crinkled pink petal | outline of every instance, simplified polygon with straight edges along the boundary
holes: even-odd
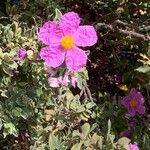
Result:
[[[127,107],[128,111],[128,112],[132,117],[136,115],[136,109],[135,109],[130,106]]]
[[[97,35],[96,32],[93,26],[87,25],[83,25],[85,26],[79,26],[79,27],[73,36],[75,39],[75,44],[78,46],[86,47],[87,46],[91,46],[95,44],[96,43],[98,38],[97,39]]]
[[[144,99],[143,95],[139,92],[137,92],[136,95],[136,99],[138,99],[140,104],[143,104],[144,103]]]
[[[59,23],[60,28],[62,29],[64,34],[66,35],[67,34],[72,34],[76,31],[79,26],[80,22],[80,18],[78,14],[74,12],[70,12],[66,13],[60,18]]]
[[[62,85],[67,86],[70,81],[68,75],[64,75],[62,82]]]
[[[38,34],[38,39],[44,43],[44,44],[49,45],[58,45],[60,42],[61,37],[64,36],[61,34],[63,34],[59,27],[60,26],[56,23],[51,21],[46,22],[42,27],[41,26],[39,31]]]
[[[59,87],[60,85],[60,83],[58,79],[59,78],[51,77],[49,79],[48,77],[48,82],[51,87]]]
[[[41,59],[43,59],[47,65],[55,68],[59,66],[64,62],[65,52],[61,47],[45,47],[41,49],[40,54]]]
[[[130,96],[125,96],[121,102],[121,103],[124,107],[128,107],[129,105]]]
[[[129,144],[128,149],[129,150],[139,150],[138,146],[135,144]]]
[[[140,114],[144,114],[145,112],[145,107],[143,106],[139,106],[141,107],[137,108],[137,112]]]
[[[142,92],[138,92],[135,88],[132,88],[129,94],[130,95],[131,95],[133,99],[137,99],[139,103],[139,104],[143,104],[144,102],[144,98],[142,94],[140,93]]]
[[[87,62],[87,56],[83,50],[78,48],[79,47],[74,47],[72,48],[67,51],[66,58],[66,64],[67,68],[71,71],[78,70],[85,66]]]
[[[57,78],[59,79],[58,80],[61,85],[63,81],[63,80],[62,76],[61,76]]]

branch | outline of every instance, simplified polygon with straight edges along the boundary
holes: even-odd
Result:
[[[150,36],[149,35],[145,35],[132,31],[125,30],[121,29],[119,29],[119,32],[124,34],[132,36],[143,39],[144,40],[149,41],[150,40]]]
[[[118,20],[119,21],[114,22],[113,26],[112,24],[98,23],[97,22],[96,27],[97,29],[104,28],[115,31],[119,31],[118,32],[123,34],[132,36],[143,39],[143,40],[148,41],[150,40],[150,36],[149,35],[145,35],[134,31],[133,30],[131,31],[124,29],[118,29],[118,27],[116,27],[116,23],[119,23],[125,26],[127,26],[125,25],[129,26],[129,24],[122,22]]]

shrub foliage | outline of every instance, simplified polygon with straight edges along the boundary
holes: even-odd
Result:
[[[135,0],[131,1],[127,0],[56,0],[4,0],[0,6],[0,102],[0,149],[31,150],[69,150],[79,150],[83,149],[88,150],[115,150],[127,149],[129,143],[136,143],[143,150],[150,150],[149,112],[150,98],[150,33],[149,19],[150,15],[150,4],[149,0]],[[76,72],[77,82],[77,87],[73,89],[70,85],[57,88],[52,88],[48,83],[49,73],[43,62],[39,56],[39,52],[42,45],[37,38],[37,33],[41,25],[48,20],[57,20],[64,13],[70,11],[74,11],[80,14],[82,23],[94,25],[97,31],[98,39],[97,44],[91,48],[86,48],[89,60],[86,68],[82,68],[79,72]],[[121,101],[124,96],[133,88],[140,90],[144,97],[146,110],[145,115],[138,115],[131,117],[127,114],[127,110],[122,106]],[[15,59],[20,48],[27,49],[27,56],[19,61]],[[65,75],[66,67],[60,67],[55,70],[55,76]],[[125,135],[125,131],[128,131],[129,135]],[[134,123],[134,126],[130,126]]]

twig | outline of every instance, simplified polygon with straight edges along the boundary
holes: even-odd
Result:
[[[85,88],[87,93],[90,100],[91,101],[93,101],[93,99],[90,91],[88,87],[87,82],[85,84]]]
[[[150,96],[149,91],[150,91],[147,86],[146,89],[148,100],[149,105],[150,103]]]
[[[109,24],[102,23],[98,23],[97,22],[96,27],[97,30],[104,27],[104,28],[108,29],[113,30],[113,26]]]
[[[115,22],[114,25],[110,24],[101,23],[97,23],[96,27],[97,29],[104,28],[115,31],[115,30],[123,34],[132,36],[143,39],[143,40],[148,41],[150,40],[150,36],[149,35],[145,35],[134,31],[133,30],[131,31],[124,29],[126,30],[120,29],[117,28]],[[124,25],[127,23],[123,23]]]
[[[127,35],[133,36],[139,38],[140,38],[147,41],[148,40],[150,40],[150,36],[149,35],[145,35],[132,31],[125,30],[121,29],[119,29],[119,32]]]
[[[3,17],[5,16],[1,17],[0,16],[0,20],[3,19],[11,19],[8,17]]]
[[[150,31],[150,26],[145,26],[147,27],[142,27],[141,26],[140,31]]]
[[[132,25],[122,21],[118,19],[118,20],[115,21],[115,23],[120,24],[126,26],[130,26],[131,28]]]
[[[82,88],[80,93],[79,96],[81,97],[83,95],[84,89],[85,88]]]
[[[88,99],[88,97],[86,92],[86,88],[85,87],[83,88],[85,99],[86,102]]]

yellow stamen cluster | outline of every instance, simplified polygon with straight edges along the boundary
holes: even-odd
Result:
[[[61,38],[61,46],[66,49],[69,49],[73,47],[75,43],[74,42],[74,38],[72,36],[68,35]]]
[[[137,101],[135,99],[131,99],[129,102],[130,106],[132,107],[136,107],[137,105]]]

